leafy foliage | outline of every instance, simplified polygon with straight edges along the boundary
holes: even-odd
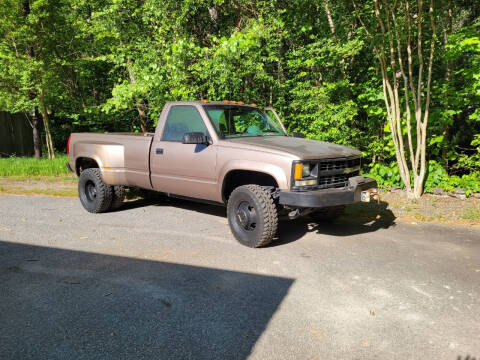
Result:
[[[166,101],[201,99],[217,100],[232,99],[274,107],[282,117],[288,129],[305,133],[308,138],[334,142],[362,149],[365,167],[385,186],[400,186],[400,180],[383,98],[381,73],[375,61],[372,42],[365,35],[365,28],[359,23],[351,2],[288,0],[167,0],[160,2],[153,0],[3,0],[0,10],[0,109],[13,112],[28,111],[39,104],[39,93],[43,91],[46,110],[50,113],[52,137],[56,149],[64,149],[69,133],[75,131],[135,131],[152,130]],[[475,189],[480,169],[480,19],[480,3],[476,1],[450,2],[435,2],[435,19],[438,33],[434,66],[427,150],[429,172],[425,187],[428,192],[435,187]],[[356,0],[367,28],[376,28],[372,1]],[[408,0],[415,11],[417,1]],[[418,63],[413,62],[413,70],[418,71]]]
[[[466,196],[471,196],[472,193],[480,192],[480,172],[472,172],[461,176],[453,175],[449,176],[444,168],[440,164],[435,161],[431,160],[428,165],[427,177],[425,183],[425,187],[424,191],[427,193],[433,193],[435,188],[438,188],[445,191],[454,193],[457,189],[461,189],[465,192]],[[404,187],[400,177],[398,169],[393,163],[389,166],[377,163],[369,171],[366,175],[375,179],[381,188]]]

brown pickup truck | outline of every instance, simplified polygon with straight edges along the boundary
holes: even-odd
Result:
[[[229,224],[232,232],[239,242],[250,247],[264,246],[276,237],[279,216],[292,219],[307,214],[315,221],[329,220],[341,213],[345,205],[360,201],[369,201],[377,185],[373,179],[360,176],[361,153],[354,149],[329,143],[304,139],[299,133],[289,136],[274,110],[267,108],[263,110],[254,105],[244,105],[237,102],[215,102],[194,101],[167,103],[162,111],[155,133],[137,134],[113,133],[109,134],[71,133],[68,143],[69,162],[67,166],[79,176],[78,189],[81,203],[88,212],[99,213],[119,208],[125,196],[125,187],[136,187],[161,192],[169,195],[226,205]]]

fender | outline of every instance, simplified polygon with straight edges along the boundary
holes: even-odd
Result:
[[[227,162],[221,169],[219,174],[219,178],[217,194],[217,199],[222,199],[223,188],[225,176],[231,171],[235,170],[254,171],[267,174],[273,177],[277,183],[280,189],[288,189],[288,180],[283,169],[279,166],[268,163],[261,162],[257,161],[245,160],[233,160]]]
[[[106,183],[112,185],[123,182],[125,173],[125,165],[124,149],[123,145],[112,143],[85,143],[79,142],[74,144],[75,148],[74,150],[75,156],[75,170],[77,167],[77,160],[80,158],[88,158],[93,159],[97,163],[103,178]]]

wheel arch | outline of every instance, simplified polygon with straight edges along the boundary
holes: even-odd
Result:
[[[94,156],[80,156],[75,159],[75,171],[78,177],[82,171],[89,168],[99,168],[101,172],[101,170],[102,162],[101,164],[101,160]]]
[[[267,172],[263,171],[242,169],[231,169],[224,175],[221,189],[222,201],[226,203],[230,195],[234,189],[240,186],[250,184],[254,184],[264,186],[271,186],[275,188],[279,188],[279,184],[275,177]]]

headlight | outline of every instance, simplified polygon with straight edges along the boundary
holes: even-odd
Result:
[[[294,166],[294,179],[296,180],[300,180],[309,176],[310,176],[310,166],[309,164],[297,163]]]
[[[313,186],[317,185],[317,172],[316,168],[317,164],[315,163],[311,163],[305,162],[307,163],[294,163],[294,170],[293,179],[294,181],[293,186],[298,187]]]
[[[311,168],[310,164],[303,164],[302,169],[302,178],[305,178],[310,176],[311,172]]]

